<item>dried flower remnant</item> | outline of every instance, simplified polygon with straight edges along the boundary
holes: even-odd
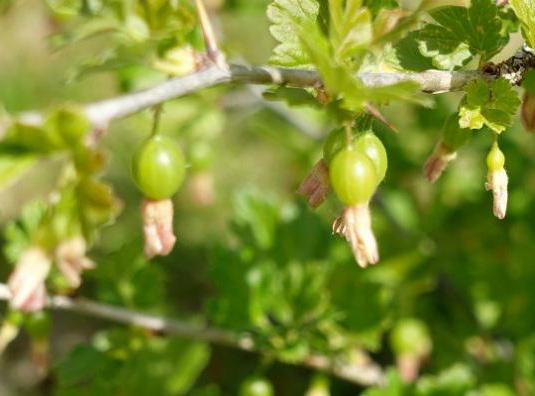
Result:
[[[378,246],[372,229],[371,214],[367,203],[345,208],[341,216],[334,221],[333,226],[333,232],[342,236],[350,243],[355,259],[360,267],[365,268],[370,264],[376,264],[379,260]]]
[[[48,256],[45,251],[38,247],[32,247],[24,252],[17,263],[15,269],[8,279],[8,286],[12,295],[10,301],[12,308],[23,311],[29,312],[38,311],[44,308],[47,297],[45,285],[45,281],[51,267],[51,260]]]
[[[312,208],[316,208],[324,202],[331,189],[329,178],[329,170],[325,161],[322,159],[315,164],[298,189],[298,193],[305,198]]]
[[[157,200],[151,200],[145,199],[142,204],[141,211],[142,211],[143,227],[145,242],[144,252],[147,257],[152,258],[157,255],[164,256],[168,255],[172,250],[176,241],[176,238],[173,231],[173,205],[171,199]]]
[[[442,141],[439,141],[430,157],[427,160],[424,166],[424,173],[427,179],[432,183],[433,183],[439,178],[450,162],[456,158],[457,154],[455,151],[451,151]]]
[[[71,287],[76,288],[80,286],[81,282],[81,273],[85,270],[92,269],[95,267],[95,263],[86,256],[87,247],[84,237],[78,236],[62,242],[57,248],[55,253],[57,266],[60,271],[64,276]]]
[[[492,191],[493,197],[493,212],[495,216],[499,219],[504,219],[506,215],[507,206],[508,198],[508,177],[505,168],[497,171],[489,172],[487,176],[487,182],[485,183],[485,187],[487,191]]]
[[[529,132],[535,132],[535,96],[530,94],[527,91],[524,95],[522,104],[521,113],[521,117],[524,128]]]

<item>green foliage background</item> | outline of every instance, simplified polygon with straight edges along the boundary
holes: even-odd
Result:
[[[425,181],[420,168],[433,147],[447,116],[455,110],[461,94],[454,93],[437,96],[432,110],[408,103],[389,105],[384,114],[400,131],[399,135],[378,124],[377,131],[389,151],[389,172],[373,203],[374,226],[381,248],[381,263],[365,271],[357,267],[345,242],[331,234],[330,224],[341,208],[334,198],[314,214],[294,193],[309,168],[321,155],[321,136],[330,130],[330,121],[324,112],[308,108],[274,109],[261,101],[255,88],[234,87],[213,89],[166,104],[161,130],[181,143],[191,157],[198,142],[209,146],[214,159],[205,170],[214,176],[215,204],[205,208],[196,204],[187,185],[175,198],[178,244],[171,256],[148,263],[143,257],[139,211],[140,197],[129,177],[129,159],[139,143],[150,131],[151,115],[148,111],[114,124],[104,143],[111,163],[104,178],[112,184],[125,206],[115,225],[106,228],[91,254],[99,268],[86,274],[80,294],[102,302],[251,334],[257,342],[284,362],[297,363],[312,352],[331,353],[364,347],[388,371],[388,387],[366,390],[366,396],[407,395],[467,395],[500,396],[535,393],[535,146],[533,137],[523,132],[517,122],[500,140],[510,178],[510,205],[507,219],[501,222],[491,216],[491,200],[484,188],[486,150],[492,142],[490,134],[478,132],[435,186]],[[26,335],[10,346],[0,362],[0,395],[236,395],[241,382],[251,375],[262,374],[273,382],[276,395],[302,395],[315,375],[307,369],[225,347],[151,335],[145,332],[68,313],[52,312],[52,373],[42,381],[30,364]],[[161,78],[142,65],[115,72],[87,73],[108,43],[98,36],[52,52],[45,39],[58,30],[41,1],[17,1],[0,20],[0,101],[9,112],[51,107],[64,102],[83,102],[111,96],[127,89],[142,87]],[[266,63],[275,44],[268,34],[267,1],[233,0],[226,2],[219,20],[228,57],[240,56],[254,64]],[[395,368],[395,352],[388,341],[393,328],[406,317],[423,320],[432,339],[432,351],[423,364],[421,379],[413,386],[402,385]],[[52,190],[60,159],[44,159],[21,180],[0,192],[0,221],[6,225],[25,205]],[[331,395],[355,395],[364,390],[340,380],[330,379]],[[0,261],[1,278],[5,280],[12,267],[5,256]],[[116,48],[137,57],[138,47]],[[15,237],[6,232],[2,244]],[[87,69],[76,67],[86,61]]]

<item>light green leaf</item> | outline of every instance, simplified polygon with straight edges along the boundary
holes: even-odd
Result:
[[[525,39],[530,47],[535,47],[535,0],[510,0],[509,3],[513,9],[518,18],[521,22],[523,35]]]
[[[400,376],[395,369],[391,368],[387,370],[385,377],[385,384],[383,385],[370,388],[361,395],[365,396],[401,396],[406,394],[405,390],[406,386]]]
[[[310,58],[303,48],[297,32],[297,28],[302,25],[308,23],[315,23],[319,13],[319,3],[315,0],[275,0],[268,6],[267,13],[268,18],[272,24],[270,28],[270,33],[279,43],[274,50],[270,61],[273,64],[286,67],[310,67]]]
[[[50,135],[59,135],[63,141],[66,147],[72,147],[83,143],[83,139],[90,128],[90,123],[82,110],[71,106],[57,109],[50,114],[45,122],[44,126]]]
[[[21,176],[35,164],[36,158],[32,155],[17,155],[3,154],[0,150],[0,190],[7,187],[18,178]]]
[[[473,388],[476,382],[476,378],[468,366],[464,364],[458,363],[444,370],[435,376],[427,375],[421,377],[417,384],[417,395],[422,396],[447,395],[455,396],[458,395],[466,395],[467,391]]]
[[[459,124],[461,128],[480,129],[485,125],[497,133],[503,132],[512,122],[512,117],[521,103],[516,92],[506,80],[500,79],[490,82],[486,82],[479,80],[471,82],[466,88],[467,94],[461,105],[459,112]]]
[[[370,87],[364,86],[360,80],[347,68],[337,63],[331,53],[331,49],[329,43],[316,24],[309,26],[304,26],[300,32],[300,36],[303,43],[303,47],[308,51],[311,59],[320,73],[326,88],[333,95],[339,96],[343,102],[343,107],[348,110],[355,111],[361,111],[366,102],[383,103],[393,100],[404,100],[422,104],[430,104],[429,99],[415,94],[418,88],[417,84],[409,82],[405,82],[381,87]]]
[[[55,133],[50,133],[48,130],[19,122],[14,122],[8,129],[2,142],[2,146],[25,152],[44,154],[50,153],[63,147],[63,142],[60,136]]]
[[[34,201],[24,206],[18,219],[13,220],[6,225],[4,232],[5,243],[3,248],[3,252],[7,258],[11,263],[15,263],[23,252],[25,250],[30,246],[34,235],[45,216],[47,208],[45,203],[41,201]]]
[[[372,22],[371,12],[366,8],[362,6],[361,0],[348,0],[343,7],[343,1],[337,0],[329,2],[331,17],[331,24],[330,29],[331,43],[338,61],[343,62],[347,61],[349,57],[356,55],[360,51],[365,50],[369,45],[373,37]]]

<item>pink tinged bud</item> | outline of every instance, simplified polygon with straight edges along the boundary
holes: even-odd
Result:
[[[325,161],[321,158],[314,166],[298,189],[298,193],[306,199],[312,208],[316,208],[324,202],[330,191],[329,169]]]
[[[81,283],[81,273],[85,270],[92,269],[96,266],[93,261],[86,257],[86,252],[87,248],[85,239],[80,236],[77,236],[61,243],[57,248],[55,254],[58,268],[72,288],[78,288]]]
[[[28,312],[38,311],[44,308],[46,304],[47,297],[45,285],[45,281],[51,267],[51,260],[43,250],[34,246],[24,252],[17,263],[15,269],[9,278],[8,284],[11,294],[11,306],[15,309]]]
[[[508,177],[505,169],[501,168],[501,169],[493,171],[489,171],[487,175],[487,182],[485,183],[485,187],[487,191],[492,191],[493,195],[493,212],[495,216],[499,219],[505,218],[506,214],[508,198],[508,192],[507,188],[508,184]]]
[[[454,160],[457,154],[445,146],[442,141],[439,141],[430,157],[429,157],[424,166],[424,173],[427,179],[433,184],[441,175],[450,162]]]
[[[535,96],[525,92],[523,99],[521,113],[523,125],[527,132],[535,132]]]
[[[143,229],[145,241],[145,246],[144,250],[147,258],[152,258],[157,255],[165,256],[169,254],[172,250],[176,241],[176,238],[173,232],[173,205],[170,199],[156,201],[152,200],[144,200],[141,206],[143,222]]]
[[[333,232],[343,236],[350,244],[357,262],[360,267],[365,268],[370,264],[376,264],[379,260],[379,256],[377,243],[371,227],[371,216],[368,203],[345,208],[341,216],[334,221],[333,226]]]

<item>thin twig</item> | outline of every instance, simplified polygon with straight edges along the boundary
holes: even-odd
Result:
[[[96,127],[105,129],[111,121],[131,115],[169,100],[191,94],[200,90],[226,83],[287,85],[297,87],[316,87],[321,85],[321,79],[317,71],[258,66],[231,65],[228,71],[214,65],[186,76],[171,79],[144,90],[97,102],[87,104],[84,108],[90,122]],[[419,73],[402,72],[384,73],[362,73],[357,75],[365,85],[371,87],[387,86],[404,81],[412,81],[419,84],[423,92],[430,93],[440,93],[460,90],[469,82],[476,79],[492,78],[490,76],[478,71],[450,71],[429,70]],[[42,121],[42,114],[35,112],[25,112],[19,118],[22,122],[38,126]],[[0,128],[0,139],[3,133]]]
[[[223,70],[228,70],[228,65],[225,59],[223,52],[219,49],[216,36],[207,12],[203,0],[196,0],[196,4],[199,21],[203,34],[205,42],[208,57],[220,68]]]
[[[128,325],[136,326],[162,334],[166,334],[225,346],[245,351],[267,355],[276,359],[272,352],[256,347],[252,338],[245,334],[240,335],[226,330],[209,327],[205,327],[178,320],[151,315],[123,308],[91,301],[86,299],[75,299],[63,296],[51,296],[48,301],[47,307],[50,309],[67,311],[87,315]],[[304,366],[319,371],[325,372],[337,377],[359,385],[368,386],[384,383],[384,375],[380,367],[374,362],[369,357],[365,352],[359,352],[360,356],[351,363],[340,358],[336,359],[331,359],[325,356],[317,354],[310,355],[301,362],[285,363]],[[9,300],[11,295],[8,287],[0,282],[0,300]]]

